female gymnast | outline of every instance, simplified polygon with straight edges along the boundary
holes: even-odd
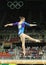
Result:
[[[24,57],[26,53],[25,48],[25,38],[27,38],[32,41],[36,42],[40,42],[40,40],[36,39],[35,39],[31,37],[26,34],[24,34],[25,25],[30,26],[38,26],[35,24],[30,24],[26,22],[25,21],[25,17],[20,17],[20,21],[18,22],[8,24],[4,25],[5,27],[10,26],[12,26],[17,25],[18,27],[18,34],[20,38],[22,43],[22,46]]]

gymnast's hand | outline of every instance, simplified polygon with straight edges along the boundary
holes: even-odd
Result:
[[[9,25],[7,24],[5,25],[3,26],[6,27]]]
[[[37,26],[37,24],[30,24],[30,26]]]

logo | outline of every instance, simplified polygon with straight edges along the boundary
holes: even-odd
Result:
[[[16,9],[14,8],[19,9],[24,5],[23,1],[18,1],[20,2],[16,1],[13,2],[9,1],[8,1],[7,4],[7,6],[11,8],[12,9]]]

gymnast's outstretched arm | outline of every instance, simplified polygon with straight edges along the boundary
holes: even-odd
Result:
[[[30,27],[34,26],[37,26],[37,24],[30,24],[26,22],[23,22],[28,26],[32,26]]]
[[[13,24],[12,23],[4,25],[4,27],[11,26],[13,26]]]
[[[11,26],[17,25],[19,23],[17,22],[13,23],[11,23],[4,25],[4,27]]]

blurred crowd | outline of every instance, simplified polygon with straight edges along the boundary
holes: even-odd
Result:
[[[3,59],[1,58],[6,59],[46,59],[46,46],[40,47],[42,46],[38,47],[40,46],[32,47],[34,46],[30,47],[26,47],[26,54],[24,58],[23,54],[22,50],[23,51],[21,47],[19,46],[15,46],[15,48],[6,49],[2,49],[0,46],[0,59]]]

